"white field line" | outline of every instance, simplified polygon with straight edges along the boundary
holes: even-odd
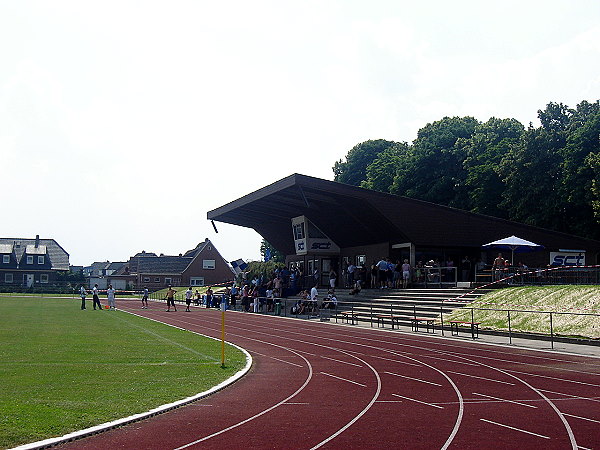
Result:
[[[324,375],[340,380],[358,385],[362,387],[367,387],[366,385],[359,383],[355,381],[344,378],[337,376],[324,372],[319,372],[323,375]]]
[[[485,394],[475,393],[474,391],[473,395],[476,395],[495,400],[502,402],[505,402],[519,405],[531,408],[533,408],[537,409],[537,406],[532,405],[524,403],[517,401],[500,398],[491,396]]]
[[[403,375],[385,371],[384,373],[398,377],[399,377],[416,381],[423,383],[424,383],[437,386],[442,387],[442,385],[437,383],[432,382],[416,378],[410,377]]]
[[[539,437],[546,439],[551,439],[550,437],[535,433],[525,430],[507,425],[499,423],[489,420],[481,418],[480,420],[489,423],[510,429]]]
[[[502,384],[512,385],[516,385],[513,383],[482,377],[469,374],[461,373],[453,371],[447,371],[445,372],[450,373],[467,377],[485,380],[486,381],[494,382]]]
[[[444,407],[434,404],[425,402],[415,399],[399,395],[399,394],[392,393],[392,395],[400,398],[418,403],[433,407],[441,409],[444,409]]]

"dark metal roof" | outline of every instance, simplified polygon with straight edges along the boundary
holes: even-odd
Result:
[[[187,267],[193,259],[192,257],[172,256],[158,256],[160,257],[144,258],[140,258],[138,263],[137,272],[143,274],[181,274]]]
[[[30,254],[34,254],[47,255],[51,263],[51,270],[69,271],[69,254],[53,239],[35,239],[13,238],[0,238],[0,244],[4,250],[11,247],[17,261],[22,261],[27,249]],[[46,250],[42,253],[42,249]]]
[[[413,199],[378,192],[299,174],[293,174],[207,213],[207,219],[252,228],[284,254],[294,254],[294,245],[291,227],[291,218],[304,215],[341,247],[352,247],[387,242],[392,244],[410,242],[419,246],[444,247],[479,247],[484,244],[513,234],[544,246],[548,249],[585,249],[589,251],[600,251],[600,242],[527,225]]]

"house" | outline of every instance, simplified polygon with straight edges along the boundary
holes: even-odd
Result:
[[[49,284],[55,281],[57,271],[69,271],[69,254],[53,239],[41,239],[38,234],[35,239],[17,238],[0,238],[0,285],[21,286],[30,287],[42,284]]]
[[[231,281],[235,277],[235,273],[229,264],[219,253],[211,241],[207,238],[204,242],[199,243],[195,248],[177,256],[157,255],[153,253],[141,252],[130,258],[127,265],[118,272],[114,274],[109,278],[127,277],[134,280],[135,288],[161,289],[168,285],[179,286],[200,286],[217,284]]]

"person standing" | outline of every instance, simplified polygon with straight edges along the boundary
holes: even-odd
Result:
[[[86,305],[85,303],[87,292],[84,286],[82,285],[81,284],[80,291],[80,296],[82,301],[81,306],[81,310],[85,310],[86,309]]]
[[[329,279],[330,287],[331,289],[335,289],[335,285],[337,277],[337,274],[333,268],[329,271]]]
[[[356,267],[351,261],[347,268],[347,278],[348,276],[347,283],[347,287],[352,287],[354,284],[354,275],[356,268]]]
[[[406,289],[410,280],[411,272],[411,267],[409,263],[408,259],[404,259],[404,261],[401,267],[402,271],[403,287],[403,289]]]
[[[111,310],[115,310],[116,309],[115,296],[115,289],[110,284],[106,292],[107,293],[108,303]]]
[[[189,287],[185,294],[186,309],[185,310],[186,312],[190,312],[190,307],[192,300],[193,296],[193,292],[191,287]]]
[[[142,309],[148,309],[148,297],[149,293],[148,288],[144,288],[142,299]]]
[[[172,304],[174,311],[177,311],[174,300],[174,296],[176,292],[170,285],[166,294],[167,305],[167,309],[166,312],[170,312],[170,308]]]
[[[97,306],[100,311],[102,308],[101,304],[100,303],[98,292],[98,284],[95,284],[92,290],[93,296],[93,307],[95,311]]]
[[[318,289],[317,291],[318,284],[316,284],[311,288],[310,295],[310,306],[314,314],[315,313],[316,313],[318,305]]]

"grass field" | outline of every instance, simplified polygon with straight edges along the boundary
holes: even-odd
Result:
[[[80,299],[55,299],[0,296],[0,380],[0,447],[4,448],[60,435],[147,410],[206,390],[234,374],[245,365],[245,354],[232,347],[227,347],[225,368],[221,367],[221,342],[118,311],[96,311],[92,309],[80,310]]]
[[[511,330],[516,331],[550,334],[550,318],[548,312],[553,311],[553,332],[558,335],[591,338],[596,339],[600,338],[600,316],[573,314],[580,314],[591,313],[600,314],[600,286],[565,286],[518,287],[502,289],[489,293],[469,305],[474,308],[499,309],[503,311],[495,311],[473,310],[473,316],[474,320],[481,323],[482,328],[498,330],[508,330],[508,314],[506,310],[511,310]],[[471,309],[456,310],[451,314],[445,316],[444,320],[462,320],[471,321]],[[536,312],[523,312],[527,310]]]

